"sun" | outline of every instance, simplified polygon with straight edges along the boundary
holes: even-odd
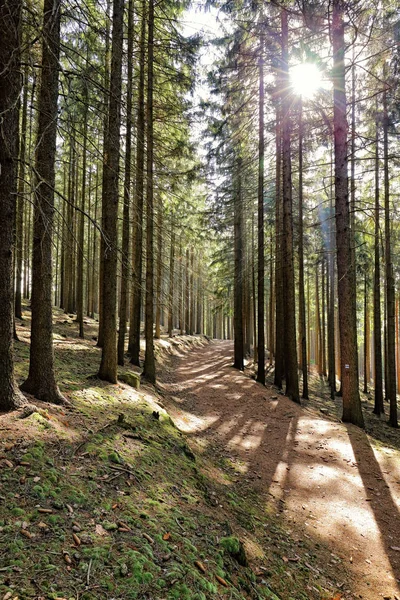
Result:
[[[291,86],[295,94],[300,95],[305,98],[312,98],[322,86],[322,76],[321,72],[315,64],[311,63],[303,63],[295,66],[290,69],[290,78]]]

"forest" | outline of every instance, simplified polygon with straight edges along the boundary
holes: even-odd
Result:
[[[206,600],[210,598],[293,600],[400,599],[400,446],[398,394],[400,387],[400,8],[395,0],[167,0],[0,0],[0,600],[81,600]]]

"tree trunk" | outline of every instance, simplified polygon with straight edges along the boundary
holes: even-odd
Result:
[[[136,162],[135,183],[133,203],[133,223],[134,229],[132,253],[133,270],[132,275],[132,292],[128,351],[131,357],[130,362],[136,366],[140,366],[140,335],[142,294],[143,230],[144,184],[145,138],[145,69],[146,47],[146,0],[142,0],[141,30],[140,35],[138,96],[136,131],[137,144],[136,149]]]
[[[345,70],[344,7],[343,0],[333,0],[332,27],[333,60],[334,104],[334,136],[335,158],[335,200],[338,284],[341,367],[341,382],[343,401],[343,421],[363,427],[364,423],[359,393],[358,361],[357,348],[357,331],[355,266],[352,261],[349,210],[348,183],[348,159],[347,138],[348,128],[346,112]]]
[[[368,275],[367,268],[365,272],[364,287],[364,385],[363,392],[368,394],[368,386],[370,382],[370,319],[369,310],[368,287]]]
[[[300,403],[298,376],[298,369],[296,339],[295,304],[294,266],[293,247],[292,185],[291,158],[291,136],[289,84],[288,59],[288,19],[286,9],[281,9],[282,37],[282,111],[285,116],[282,123],[282,154],[283,188],[283,270],[284,278],[283,302],[285,327],[284,326],[285,355],[286,395],[296,403]]]
[[[161,294],[162,296],[162,246],[163,210],[161,195],[158,199],[157,224],[157,260],[156,283],[156,307],[155,330],[155,339],[160,339],[161,335],[161,323],[162,301]]]
[[[61,404],[66,402],[58,389],[55,378],[52,327],[52,255],[54,208],[55,164],[57,127],[59,54],[60,48],[60,0],[45,0],[43,10],[41,80],[38,103],[38,121],[35,162],[36,181],[35,182],[35,192],[32,274],[32,298],[31,303],[32,315],[29,375],[20,388],[43,401]]]
[[[153,127],[154,129],[153,106],[154,48],[154,0],[149,0],[148,29],[148,35],[147,88],[147,164],[146,211],[146,289],[145,312],[145,336],[146,346],[143,376],[147,381],[154,384],[156,379],[153,331],[154,276],[153,233],[154,225],[153,221],[154,217],[154,209],[153,205],[154,199],[153,163],[154,148]]]
[[[234,366],[235,369],[244,370],[244,334],[243,329],[244,325],[243,316],[243,212],[241,182],[241,160],[239,156],[237,163],[236,182],[234,193]]]
[[[168,336],[171,337],[173,336],[174,322],[174,280],[175,258],[175,230],[174,215],[171,211],[171,241],[170,250],[169,273],[169,282],[168,305]]]
[[[85,238],[84,234],[85,224],[84,219],[86,187],[87,148],[88,122],[88,96],[87,81],[83,80],[84,90],[83,97],[84,107],[83,124],[82,173],[81,196],[81,211],[79,214],[79,223],[78,246],[77,250],[78,254],[77,275],[77,319],[79,326],[79,336],[82,340],[84,337],[83,317],[84,311],[84,244]]]
[[[123,215],[122,238],[122,256],[121,275],[120,296],[119,319],[118,346],[118,364],[124,366],[126,326],[128,313],[128,291],[130,228],[130,211],[131,203],[130,199],[131,189],[131,166],[132,144],[132,109],[133,87],[133,55],[134,33],[134,17],[133,0],[129,0],[128,5],[128,28],[127,35],[128,39],[127,52],[127,93],[126,108],[127,112],[126,123],[125,173],[124,178],[124,198]]]
[[[389,423],[392,427],[398,428],[396,385],[396,368],[395,345],[395,289],[392,259],[391,236],[390,192],[389,173],[388,138],[388,129],[387,94],[385,89],[383,96],[383,125],[384,167],[384,194],[385,216],[385,270],[387,321],[387,378],[385,382],[386,394],[390,404]]]
[[[1,175],[0,180],[0,257],[0,411],[12,410],[22,404],[23,398],[14,382],[13,338],[13,237],[17,188],[18,143],[19,126],[18,103],[20,89],[20,61],[22,0],[10,0],[0,4],[0,112],[2,116],[0,126],[1,143],[0,148]]]
[[[118,232],[117,228],[118,216],[119,184],[119,160],[120,138],[121,108],[122,70],[124,0],[113,0],[112,38],[111,43],[111,68],[108,125],[106,133],[103,162],[102,217],[102,228],[104,252],[102,259],[103,264],[102,283],[102,330],[103,340],[101,362],[99,372],[99,378],[112,383],[117,383],[117,342],[116,338],[117,320],[117,262]]]
[[[276,258],[275,271],[275,356],[274,385],[281,389],[284,370],[284,329],[283,304],[283,294],[282,255],[282,243],[283,238],[282,231],[282,196],[281,177],[282,155],[281,127],[280,118],[281,112],[278,104],[276,111],[276,171],[275,194],[275,254]],[[278,73],[278,78],[277,87],[280,88],[280,73]]]
[[[264,291],[265,281],[264,246],[264,62],[263,58],[264,46],[263,36],[261,36],[260,41],[259,74],[259,120],[258,143],[258,217],[257,225],[258,225],[257,261],[258,259],[257,280],[257,338],[258,358],[257,381],[265,386],[265,303],[264,299],[265,295]]]
[[[102,178],[104,183],[104,169],[106,146],[106,141],[108,137],[109,115],[110,91],[110,22],[111,0],[106,0],[106,20],[104,64],[104,95],[103,99],[104,105],[104,111],[103,128],[104,132],[103,143],[103,171]],[[100,251],[98,287],[99,309],[98,315],[99,320],[97,347],[102,347],[104,342],[103,319],[103,287],[104,265],[103,259],[106,249],[104,236],[102,231],[100,238]],[[104,219],[104,206],[102,202],[102,224]]]
[[[334,265],[335,241],[335,224],[333,208],[333,184],[332,159],[331,162],[331,170],[330,203],[330,220],[329,243],[329,250],[328,267],[329,271],[328,276],[329,287],[328,302],[328,374],[330,389],[330,395],[331,399],[335,399],[336,389],[335,351],[335,269]]]
[[[21,129],[19,155],[19,171],[18,194],[16,217],[16,257],[15,255],[16,269],[15,298],[15,317],[21,319],[22,317],[22,277],[23,255],[23,241],[24,209],[25,203],[24,199],[25,191],[25,180],[26,166],[25,168],[26,154],[27,126],[28,100],[28,68],[25,66],[24,75],[22,110]]]
[[[307,354],[306,325],[305,291],[304,278],[304,256],[303,221],[303,128],[303,119],[302,100],[300,97],[299,126],[299,215],[299,241],[298,245],[299,263],[299,327],[301,354],[301,366],[303,379],[302,398],[308,400],[308,377]]]

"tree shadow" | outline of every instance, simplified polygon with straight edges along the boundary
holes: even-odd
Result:
[[[389,480],[385,475],[390,475],[389,471],[384,472],[370,443],[366,434],[352,426],[348,424],[347,430],[357,463],[359,472],[366,492],[368,502],[373,512],[380,534],[387,558],[390,563],[395,579],[400,583],[400,518],[399,507],[393,497]]]

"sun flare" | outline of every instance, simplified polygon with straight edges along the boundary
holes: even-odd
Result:
[[[303,63],[290,68],[290,76],[291,86],[295,94],[300,95],[305,98],[312,98],[321,87],[322,85],[322,76],[321,72],[315,64],[311,63]]]

